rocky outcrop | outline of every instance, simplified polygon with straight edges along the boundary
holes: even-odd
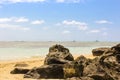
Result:
[[[27,74],[24,75],[24,78],[32,78],[37,79],[41,78],[50,79],[61,79],[62,78],[63,80],[64,76],[63,69],[63,65],[58,64],[55,64],[51,65],[45,65],[35,68],[31,69],[28,73],[27,71]]]
[[[74,60],[72,55],[70,53],[68,49],[60,45],[56,45],[52,46],[49,50],[49,54],[47,56],[45,60],[45,65],[35,68],[34,68],[30,70],[26,69],[27,70],[21,69],[16,69],[16,68],[10,73],[17,74],[21,73],[25,74],[24,77],[25,78],[32,78],[39,79],[43,78],[48,79],[58,79],[75,80],[120,80],[120,44],[116,45],[111,48],[98,48],[99,56],[94,58],[95,59],[88,59],[82,55],[77,58]]]
[[[103,48],[97,48],[92,50],[93,57],[94,56],[100,56],[105,52],[112,49],[105,47]]]
[[[72,55],[69,51],[70,50],[61,45],[53,45],[53,46],[49,48],[49,52],[45,59],[44,63],[45,65],[56,64],[62,64],[69,63],[74,60],[74,59]]]

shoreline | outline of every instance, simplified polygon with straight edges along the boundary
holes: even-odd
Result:
[[[119,41],[117,42],[111,42],[105,41],[107,42],[103,41],[104,42],[100,41],[102,42],[88,41],[89,42],[85,41],[87,42],[81,41],[0,41],[0,48],[3,48],[16,47],[30,48],[45,47],[50,47],[51,45],[60,44],[65,46],[66,47],[86,47],[101,46],[112,46],[117,44],[120,43]]]

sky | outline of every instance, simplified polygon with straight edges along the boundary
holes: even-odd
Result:
[[[104,41],[120,41],[120,0],[0,0],[0,41],[97,41],[95,40]]]

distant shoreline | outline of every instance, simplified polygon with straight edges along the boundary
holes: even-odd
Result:
[[[113,46],[119,43],[120,43],[120,42],[100,42],[90,41],[86,42],[74,41],[67,41],[61,42],[63,41],[59,42],[61,41],[0,41],[0,48],[5,47],[49,47],[56,44],[60,44],[65,46],[68,47],[86,47],[101,46]]]

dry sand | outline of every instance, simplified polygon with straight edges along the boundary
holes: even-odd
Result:
[[[44,59],[44,57],[33,57],[28,59],[27,57],[27,59],[15,60],[4,61],[0,61],[0,80],[39,80],[37,79],[31,79],[23,78],[23,74],[10,74],[10,70],[11,71],[15,68],[15,64],[20,64],[24,63],[29,65],[28,66],[23,68],[27,68],[30,69],[34,67],[38,67],[42,65],[43,65]],[[93,56],[91,55],[84,55],[88,58],[93,58]],[[78,55],[73,56],[76,58],[77,56]]]

